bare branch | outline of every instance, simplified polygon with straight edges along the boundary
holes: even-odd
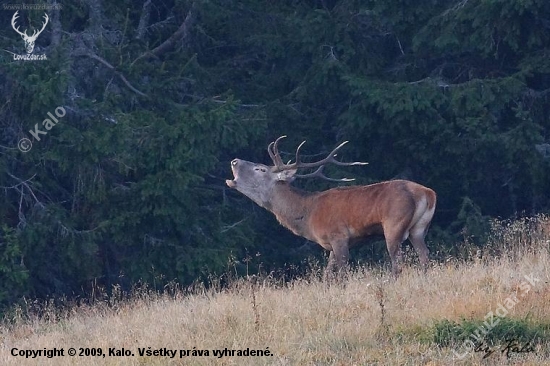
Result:
[[[127,87],[135,93],[144,97],[147,97],[147,95],[131,85],[131,83],[127,80],[123,74],[116,70],[116,68],[107,61],[101,57],[89,50],[82,47],[80,47],[77,52],[74,53],[75,56],[85,56],[89,57],[98,61],[110,69],[120,78]]]
[[[402,45],[398,37],[396,36],[398,35],[395,35],[399,48],[403,56],[404,54],[405,56],[405,53],[403,49]]]
[[[0,186],[0,188],[5,189],[13,189],[18,187],[24,183],[26,183],[33,179],[36,175],[36,174],[29,178],[24,181],[12,175],[11,173],[7,172],[8,175],[13,178],[20,182],[10,187],[2,186]]]
[[[85,0],[88,4],[89,8],[89,15],[92,33],[95,35],[101,35],[102,23],[102,7],[101,0]]]
[[[138,40],[142,39],[145,34],[147,26],[149,21],[152,2],[151,0],[146,0],[144,4],[143,5],[139,23],[136,36],[135,39]]]
[[[55,48],[61,43],[61,38],[62,28],[60,20],[60,9],[56,7],[51,11],[53,12],[51,24],[52,24],[52,31],[51,42],[50,47]]]
[[[12,173],[7,172],[8,175],[19,182],[20,183],[14,187],[16,187],[20,185],[24,186],[29,192],[32,196],[37,204],[41,207],[45,207],[45,205],[39,200],[38,199],[31,188],[27,182],[30,182],[31,179],[33,179],[35,175],[34,175],[30,178],[26,180],[23,180],[11,174]]]
[[[23,196],[24,198],[23,189],[21,188],[16,189],[20,192],[19,208],[18,212],[18,216],[19,222],[17,226],[18,230],[21,230],[25,228],[26,224],[26,218],[23,212],[22,206],[23,204]]]
[[[196,4],[194,1],[187,15],[182,23],[178,29],[165,41],[163,43],[152,50],[146,52],[134,60],[131,64],[132,66],[138,61],[144,58],[153,57],[157,57],[172,48],[178,40],[187,38],[190,29],[195,19]]]
[[[228,231],[239,225],[245,221],[247,220],[246,216],[245,218],[233,224],[229,225],[223,225],[225,226],[221,227],[220,232],[223,233]]]

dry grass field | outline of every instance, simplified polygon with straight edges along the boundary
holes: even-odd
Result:
[[[474,250],[470,258],[450,259],[444,263],[434,263],[426,274],[408,265],[399,280],[393,280],[387,271],[369,268],[355,270],[340,284],[326,284],[319,280],[317,274],[284,285],[268,278],[235,280],[229,288],[195,289],[191,291],[173,291],[168,294],[157,294],[141,289],[126,300],[98,301],[92,305],[81,305],[59,310],[46,304],[36,313],[15,312],[0,324],[0,365],[315,365],[550,365],[550,226],[547,218],[541,217],[527,221],[495,225],[492,242],[482,254]],[[484,321],[488,330],[482,348],[488,347],[487,352],[474,352],[465,343]],[[25,351],[49,349],[63,348],[65,356],[25,358]],[[176,350],[175,357],[139,353],[156,349]],[[260,356],[243,356],[236,353],[247,349],[265,352]],[[109,348],[131,352],[130,356],[109,356]],[[235,350],[234,355],[216,353],[225,349]],[[72,346],[77,352],[76,357],[66,354]],[[93,354],[97,356],[78,356],[80,352]]]

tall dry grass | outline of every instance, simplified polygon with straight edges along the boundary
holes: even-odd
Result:
[[[205,289],[197,286],[189,293],[177,290],[158,295],[142,288],[125,300],[99,301],[92,305],[82,305],[61,309],[45,303],[36,314],[15,312],[0,325],[2,341],[0,349],[0,365],[166,365],[455,365],[500,365],[504,364],[537,365],[550,365],[550,343],[548,338],[536,345],[536,353],[514,354],[508,360],[499,350],[483,361],[483,353],[472,353],[463,360],[458,360],[453,350],[461,351],[458,342],[443,345],[435,341],[436,326],[443,320],[459,323],[465,320],[481,320],[507,298],[516,293],[519,300],[506,316],[509,320],[527,321],[534,326],[550,324],[550,221],[543,216],[532,220],[494,224],[491,244],[481,252],[474,248],[467,248],[472,254],[472,259],[451,259],[444,263],[435,263],[426,274],[412,267],[406,268],[399,280],[392,280],[389,274],[378,269],[365,268],[354,271],[340,284],[327,284],[320,281],[316,273],[285,285],[269,278],[254,278],[235,280],[229,288]],[[175,358],[138,355],[138,347],[209,350],[210,356]],[[135,356],[121,357],[69,357],[66,352],[70,348],[101,348],[105,354],[110,347],[130,349]],[[11,349],[49,349],[56,347],[65,349],[65,357],[30,359],[11,356]],[[256,349],[265,351],[268,346],[272,356],[256,357],[214,357],[212,349]],[[525,276],[531,274],[540,280],[525,295],[520,288]]]

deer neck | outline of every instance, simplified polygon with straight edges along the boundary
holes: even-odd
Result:
[[[273,213],[281,224],[297,235],[302,236],[308,239],[312,240],[307,224],[310,213],[310,207],[314,193],[303,191],[293,187],[287,183],[281,182],[276,184],[273,190],[273,194],[267,205],[263,206]]]

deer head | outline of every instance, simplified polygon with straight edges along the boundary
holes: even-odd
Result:
[[[300,149],[305,144],[304,140],[298,147],[295,154],[295,163],[284,164],[280,156],[278,149],[278,144],[280,140],[287,137],[283,135],[270,143],[267,150],[274,164],[273,166],[268,166],[239,159],[232,160],[231,165],[234,177],[234,180],[227,180],[226,183],[229,187],[234,188],[248,197],[261,206],[268,208],[273,197],[274,188],[279,184],[289,184],[296,178],[301,178],[318,177],[326,180],[338,182],[347,182],[355,180],[350,178],[335,179],[327,177],[323,174],[323,170],[326,164],[330,163],[341,166],[364,165],[369,163],[357,162],[340,162],[335,159],[336,152],[349,141],[345,141],[332,150],[325,158],[317,162],[305,163],[301,161],[300,154]],[[317,168],[314,172],[306,174],[297,174],[298,169],[308,169]]]
[[[35,42],[37,38],[42,32],[45,28],[48,23],[49,19],[47,14],[44,15],[45,22],[43,22],[42,28],[38,31],[35,29],[32,35],[27,35],[26,30],[22,33],[19,29],[19,26],[16,26],[16,20],[18,17],[18,11],[16,11],[12,18],[11,23],[13,29],[21,36],[24,41],[27,54],[31,54],[34,50]]]

